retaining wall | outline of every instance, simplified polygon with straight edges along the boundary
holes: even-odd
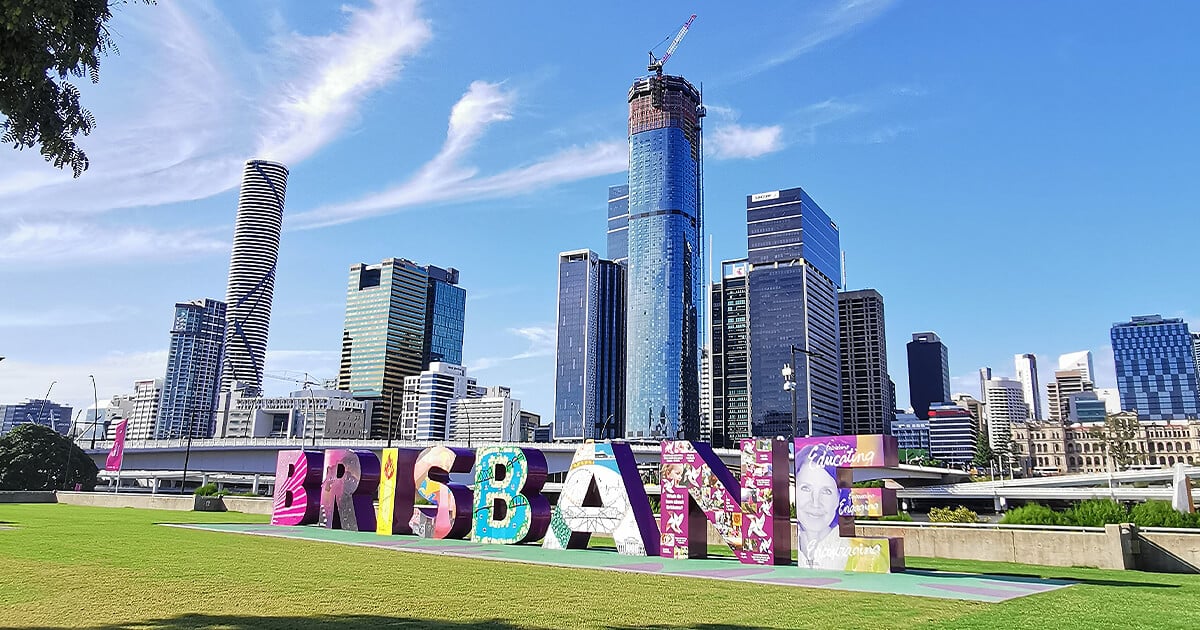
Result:
[[[0,503],[52,503],[56,502],[54,491],[0,491]]]

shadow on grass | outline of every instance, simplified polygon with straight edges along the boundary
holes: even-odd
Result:
[[[977,574],[948,571],[919,569],[909,569],[905,572],[916,574],[938,577],[949,577],[982,578],[992,580],[1022,583],[1081,584],[1100,586],[1123,587],[1174,588],[1180,588],[1180,585],[1155,582],[1144,582],[1098,579],[1075,577],[1044,577],[1040,575],[998,571],[992,571]]]
[[[176,617],[110,624],[83,626],[91,630],[177,630],[218,627],[224,630],[277,629],[327,630],[410,629],[457,630],[549,630],[532,626],[516,625],[509,620],[499,619],[461,621],[363,615],[265,616],[183,614]],[[635,628],[649,628],[657,630],[746,630],[755,626],[719,624],[698,624],[690,625],[609,626],[610,630],[631,630]],[[66,630],[63,626],[20,626],[26,630]]]

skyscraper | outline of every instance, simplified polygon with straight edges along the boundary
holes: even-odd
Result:
[[[844,432],[851,434],[871,434],[888,433],[894,413],[888,372],[883,298],[874,288],[838,293],[841,359],[842,397]]]
[[[1200,379],[1200,332],[1192,332],[1191,334],[1194,362],[1197,367],[1198,379]]]
[[[478,397],[485,393],[477,386],[475,378],[467,377],[463,366],[436,362],[417,375],[404,377],[403,408],[401,415],[401,426],[394,435],[406,440],[448,440],[449,403],[452,399]],[[465,439],[471,439],[471,411],[468,407],[463,412],[460,429]]]
[[[350,268],[344,333],[337,389],[353,392],[355,398],[372,401],[371,438],[380,439],[399,435],[398,413],[392,408],[396,398],[402,398],[405,377],[419,374],[431,355],[462,356],[461,323],[465,318],[465,292],[457,286],[457,271],[421,266],[407,259],[391,258],[374,265],[356,264]]]
[[[978,423],[965,408],[951,403],[932,402],[927,409],[929,430],[929,447],[931,457],[951,465],[963,465],[969,463],[974,457],[979,437]]]
[[[1069,369],[1056,371],[1054,381],[1047,383],[1047,396],[1049,408],[1047,415],[1047,419],[1054,422],[1068,422],[1070,410],[1069,400],[1072,395],[1080,393],[1093,391],[1095,385],[1087,378],[1085,369]]]
[[[1086,350],[1082,351],[1073,352],[1061,355],[1058,360],[1058,370],[1064,371],[1069,370],[1079,370],[1082,378],[1087,381],[1095,383],[1095,374],[1093,364],[1093,356],[1091,351]]]
[[[797,434],[805,435],[811,413],[813,435],[839,435],[843,429],[839,318],[837,291],[841,276],[840,239],[837,226],[802,188],[794,188],[747,195],[749,338],[751,434],[762,437],[792,434],[792,394],[785,390],[781,368],[793,361],[792,345],[797,348],[795,367]]]
[[[1043,419],[1040,397],[1040,388],[1037,368],[1036,355],[1029,353],[1014,355],[1014,359],[1017,379],[1021,383],[1023,396],[1029,415],[1029,419],[1038,420]]]
[[[68,435],[71,428],[73,407],[58,404],[46,399],[34,399],[18,404],[0,405],[0,435],[4,435],[21,424],[35,424],[52,429],[63,435]]]
[[[156,439],[178,438],[187,436],[205,438],[213,436],[216,405],[221,371],[222,349],[226,326],[226,303],[211,299],[200,299],[176,304],[166,371],[154,434]]]
[[[262,376],[265,360],[288,172],[287,167],[279,163],[260,160],[249,160],[244,168],[235,226],[227,292],[227,320],[220,391],[243,389],[246,396],[257,396],[261,392]]]
[[[935,332],[922,332],[912,334],[912,340],[907,345],[908,369],[910,396],[910,402],[918,418],[927,418],[930,403],[948,402],[950,398],[948,355],[948,350]]]
[[[628,274],[626,404],[626,438],[633,440],[656,440],[681,435],[696,439],[699,434],[699,312],[702,287],[701,256],[702,211],[701,206],[701,169],[702,159],[700,118],[704,115],[699,92],[684,78],[668,75],[637,78],[628,92],[629,116]]]
[[[749,389],[748,366],[749,352],[747,278],[748,262],[744,259],[721,262],[721,278],[710,286],[712,334],[711,363],[711,443],[717,447],[728,447],[738,444],[738,440],[751,436],[749,418]]]
[[[422,368],[427,368],[433,362],[443,362],[462,365],[462,355],[465,326],[465,313],[466,293],[464,289],[458,286],[459,276],[458,270],[453,268],[444,269],[431,265],[424,267],[428,277],[425,327]]]
[[[1197,386],[1198,377],[1192,337],[1184,320],[1177,318],[1164,318],[1157,314],[1134,317],[1128,322],[1114,324],[1111,329],[1111,338],[1122,409],[1137,410],[1139,421],[1196,418],[1200,413],[1200,393]]]
[[[1013,425],[1027,420],[1029,415],[1024,396],[1024,385],[1022,381],[1001,377],[995,377],[985,382],[985,399],[988,433],[988,443],[992,451],[999,453],[1007,453],[1011,442]]]
[[[594,252],[585,249],[560,253],[557,317],[554,432],[555,440],[607,439],[624,435],[626,394],[625,389],[625,321],[626,269],[624,265],[601,259]]]
[[[606,257],[610,260],[620,263],[628,261],[629,193],[629,184],[609,186],[608,191],[607,250]]]

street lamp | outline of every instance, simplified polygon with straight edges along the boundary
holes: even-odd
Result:
[[[91,443],[90,447],[93,451],[95,449],[96,435],[96,425],[99,420],[98,396],[95,378],[94,375],[89,375],[93,384],[94,400],[94,414],[91,425]]]
[[[616,415],[610,413],[600,425],[600,431],[599,431],[601,439],[610,439],[607,433],[607,427],[611,421],[613,421]]]
[[[795,367],[797,353],[803,354],[805,358],[805,378],[807,394],[807,432],[805,437],[811,437],[813,433],[812,397],[810,361],[812,357],[820,357],[825,356],[819,352],[798,347],[790,344],[791,363],[785,365],[781,372],[784,378],[784,390],[791,392],[792,406],[792,412],[791,416],[792,424],[791,434],[793,438],[797,436],[797,410],[796,377]]]

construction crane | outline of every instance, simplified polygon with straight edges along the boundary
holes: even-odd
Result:
[[[692,14],[677,33],[661,59],[657,59],[652,49],[648,54],[650,59],[647,70],[655,72],[657,76],[662,76],[663,72],[663,67],[674,52],[688,31],[692,23],[696,18],[697,14]]]

